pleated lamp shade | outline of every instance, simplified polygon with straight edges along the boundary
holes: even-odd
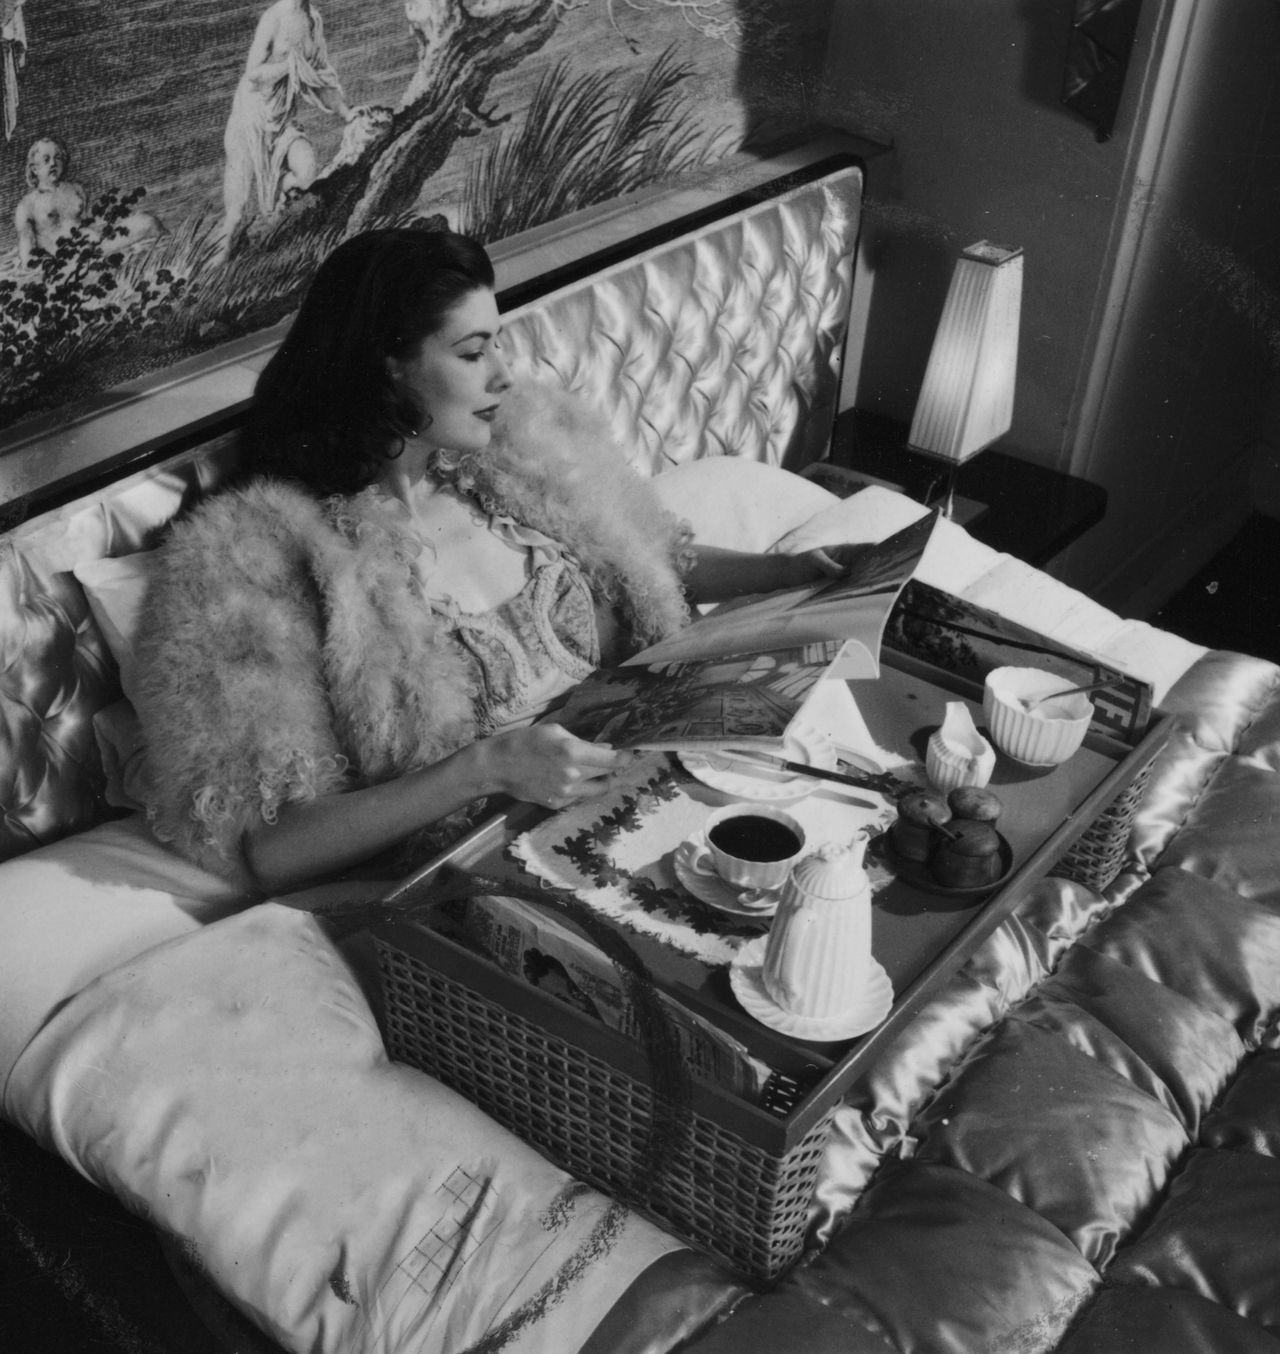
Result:
[[[940,320],[908,438],[910,448],[956,464],[963,463],[1003,435],[1011,426],[1017,362],[1023,266],[1022,249],[1006,249],[984,241],[966,248],[958,259]]]

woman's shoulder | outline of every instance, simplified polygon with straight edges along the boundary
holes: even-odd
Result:
[[[170,535],[172,539],[221,533],[233,530],[254,533],[265,531],[278,535],[281,530],[303,532],[313,530],[325,520],[321,502],[300,487],[283,480],[262,476],[218,489],[201,499],[174,521]]]
[[[184,579],[204,576],[211,587],[220,579],[264,580],[293,571],[300,556],[314,550],[325,535],[336,535],[327,523],[322,505],[304,491],[281,481],[261,479],[222,489],[205,497],[174,522],[157,551],[158,577],[178,586]]]

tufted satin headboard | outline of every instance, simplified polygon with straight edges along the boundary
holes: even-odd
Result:
[[[547,374],[610,413],[615,433],[637,467],[648,473],[704,456],[733,455],[796,469],[825,455],[836,410],[863,180],[857,167],[847,166],[653,244],[636,253],[573,284],[528,302],[506,297],[506,347],[518,369]]]
[[[797,468],[824,456],[837,410],[859,220],[863,174],[855,155],[825,152],[778,177],[744,187],[730,177],[713,195],[681,189],[649,194],[639,206],[597,216],[588,227],[549,227],[494,247],[509,350],[516,369],[552,377],[608,412],[616,434],[635,465],[647,474],[702,456],[734,455]],[[212,421],[216,436],[179,427],[171,438],[151,438],[139,454],[109,455],[110,470],[91,465],[0,511],[27,518],[0,537],[0,860],[90,825],[109,814],[92,718],[121,698],[119,675],[71,569],[86,561],[150,548],[179,509],[223,479],[232,461],[240,400]]]

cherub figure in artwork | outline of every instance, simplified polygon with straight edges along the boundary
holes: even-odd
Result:
[[[90,219],[87,194],[82,186],[66,177],[70,168],[70,155],[65,143],[53,137],[40,137],[29,146],[26,164],[27,193],[19,200],[14,217],[20,264],[30,267],[39,251],[53,253],[59,241],[79,226],[85,226],[99,241],[102,254],[116,254],[165,233],[164,225],[150,212],[133,212],[117,223],[109,233],[98,237],[98,226]]]
[[[51,137],[42,137],[33,142],[28,150],[25,174],[28,191],[20,200],[15,213],[19,258],[24,265],[30,265],[37,248],[52,253],[58,240],[80,223],[87,204],[85,193],[79,184],[67,181],[65,176],[69,167],[69,155],[63,143]]]
[[[353,115],[327,52],[322,16],[309,0],[276,0],[259,19],[225,129],[224,216],[220,231],[223,258],[231,251],[238,231],[253,209],[265,217],[311,186],[318,174],[315,147],[295,118],[301,100],[348,123]]]

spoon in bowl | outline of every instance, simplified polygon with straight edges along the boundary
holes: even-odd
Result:
[[[1025,711],[1033,712],[1044,702],[1076,694],[1090,693],[1116,684],[1123,679],[1114,675],[1108,678],[1055,691],[1048,692],[1038,696],[1020,697],[1020,703]]]

